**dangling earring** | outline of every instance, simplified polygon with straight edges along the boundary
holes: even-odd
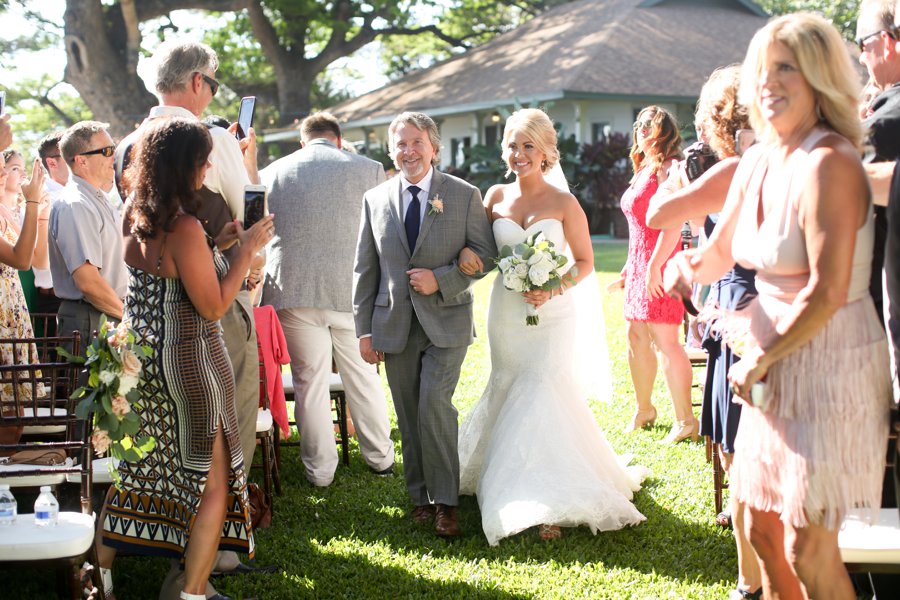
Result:
[[[546,170],[547,166],[547,161],[545,160],[544,159],[541,163],[541,169],[542,171]]]

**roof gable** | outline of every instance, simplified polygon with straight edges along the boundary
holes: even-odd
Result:
[[[404,77],[377,90],[330,108],[342,120],[354,125],[385,123],[404,110],[417,110],[435,115],[516,103],[531,103],[568,97],[649,97],[689,102],[696,98],[703,83],[716,67],[742,61],[751,37],[767,20],[750,12],[737,0],[663,0],[644,7],[646,0],[575,0],[548,11],[470,51]]]
[[[706,0],[706,3],[702,0],[643,0],[638,7],[645,8],[652,7],[663,3],[674,4],[681,4],[688,3],[697,4],[704,3],[708,4],[717,3],[716,0]],[[752,0],[732,0],[733,4],[740,5],[753,14],[762,17],[769,17],[768,13],[760,7],[757,3]]]

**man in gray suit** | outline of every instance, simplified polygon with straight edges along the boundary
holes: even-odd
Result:
[[[436,534],[443,537],[459,536],[460,532],[456,511],[459,486],[458,428],[457,411],[451,402],[467,347],[474,339],[471,279],[458,270],[456,260],[461,248],[470,247],[485,262],[497,252],[478,188],[434,169],[441,142],[435,122],[425,114],[404,112],[389,126],[389,146],[400,175],[365,193],[354,272],[353,307],[361,356],[372,365],[384,361],[400,428],[406,485],[415,507],[411,515],[418,524],[433,521]]]
[[[309,115],[300,125],[302,148],[261,171],[261,181],[269,188],[268,205],[287,234],[275,237],[269,249],[263,300],[275,308],[283,328],[290,353],[294,388],[296,395],[295,414],[300,436],[301,454],[307,478],[314,486],[328,486],[333,480],[338,461],[331,416],[329,381],[333,356],[346,389],[346,398],[359,441],[361,454],[371,470],[385,476],[392,472],[394,452],[384,391],[376,367],[361,360],[351,310],[353,261],[362,197],[367,190],[385,181],[381,163],[343,151],[340,127],[336,119],[326,112]]]

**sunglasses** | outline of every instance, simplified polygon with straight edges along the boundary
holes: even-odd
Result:
[[[197,72],[210,87],[212,96],[215,96],[221,84],[215,79],[201,72]]]
[[[108,158],[113,156],[115,152],[115,147],[116,146],[112,145],[85,152],[80,153],[78,154],[82,156],[95,155],[99,154],[103,156]]]
[[[651,117],[651,119],[641,120],[635,121],[633,124],[633,128],[635,131],[643,128],[648,130],[652,129],[653,122]]]
[[[896,33],[898,28],[895,25],[893,29],[882,29],[856,39],[855,41],[861,52],[865,52],[865,46],[868,41],[869,40],[884,33],[893,39],[897,40]]]

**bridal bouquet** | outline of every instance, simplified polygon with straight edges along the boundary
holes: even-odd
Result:
[[[92,444],[97,455],[102,456],[108,452],[111,457],[130,462],[139,460],[155,447],[155,439],[149,436],[137,437],[140,428],[139,405],[140,393],[138,388],[143,367],[140,356],[149,357],[152,353],[151,347],[136,345],[136,337],[128,322],[124,321],[115,326],[102,315],[99,332],[87,348],[84,357],[74,355],[61,348],[57,350],[72,363],[85,365],[89,375],[87,385],[76,389],[72,396],[73,401],[80,399],[75,411],[78,418],[87,420],[93,414]],[[109,468],[114,481],[118,485],[119,477],[115,467],[117,461],[110,461]]]
[[[496,261],[503,278],[503,285],[509,290],[522,293],[540,289],[546,291],[560,287],[562,274],[560,270],[568,261],[567,257],[554,251],[554,243],[545,238],[543,232],[538,232],[514,247],[503,246],[500,251],[500,256]],[[533,305],[526,303],[526,325],[535,325],[539,323],[538,309]]]

